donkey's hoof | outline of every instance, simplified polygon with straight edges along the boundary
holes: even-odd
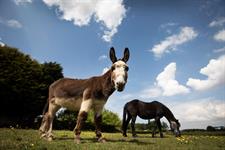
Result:
[[[81,142],[81,140],[80,139],[76,139],[73,141],[77,144],[80,144]]]
[[[76,144],[80,144],[81,143],[81,139],[80,136],[76,136],[74,140],[74,141]]]
[[[98,137],[98,142],[102,143],[106,143],[106,139],[104,137],[100,137],[99,139]]]
[[[46,133],[42,133],[40,137],[42,139],[47,137],[47,134]]]
[[[47,141],[51,142],[53,139],[53,137],[51,136],[46,138],[47,140]]]

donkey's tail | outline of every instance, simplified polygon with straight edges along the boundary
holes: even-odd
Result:
[[[47,99],[47,101],[44,107],[42,112],[42,116],[44,116],[47,110],[49,102],[49,99]]]

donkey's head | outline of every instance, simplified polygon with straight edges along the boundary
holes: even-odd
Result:
[[[125,48],[124,53],[124,55],[122,59],[117,59],[114,48],[112,47],[110,50],[110,58],[113,64],[112,65],[111,69],[112,71],[111,80],[116,90],[120,92],[123,91],[124,88],[127,81],[128,75],[128,69],[129,69],[127,64],[125,63],[128,61],[129,57],[129,49],[127,48]]]

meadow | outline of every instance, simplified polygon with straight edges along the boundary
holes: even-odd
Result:
[[[55,140],[50,142],[40,139],[39,135],[37,130],[28,129],[2,128],[0,130],[0,150],[7,150],[9,149],[14,150],[33,150],[31,149],[40,150],[50,150],[61,149],[66,150],[79,149],[83,149],[87,150],[92,149],[97,150],[101,149],[106,150],[115,149],[113,150],[130,149],[128,150],[135,149],[146,149],[157,150],[166,149],[176,150],[174,149],[194,150],[198,149],[219,150],[225,149],[225,138],[224,134],[210,133],[200,133],[202,132],[183,134],[181,137],[177,138],[168,132],[164,133],[165,138],[159,138],[158,133],[156,138],[152,138],[150,134],[141,134],[139,133],[137,138],[132,138],[130,133],[128,138],[124,138],[120,133],[104,133],[104,137],[107,139],[107,143],[100,143],[96,142],[95,136],[94,132],[90,131],[86,131],[82,132],[82,143],[78,145],[74,143],[73,136],[73,131],[57,130],[53,132],[56,136]]]

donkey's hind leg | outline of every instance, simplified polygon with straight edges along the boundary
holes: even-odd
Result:
[[[42,123],[42,124],[39,130],[40,130],[41,134],[41,137],[43,137],[50,141],[51,141],[53,137],[52,130],[52,125],[55,115],[55,114],[59,109],[61,107],[51,102],[50,104],[49,102],[49,108],[47,114],[46,112],[43,118]]]

